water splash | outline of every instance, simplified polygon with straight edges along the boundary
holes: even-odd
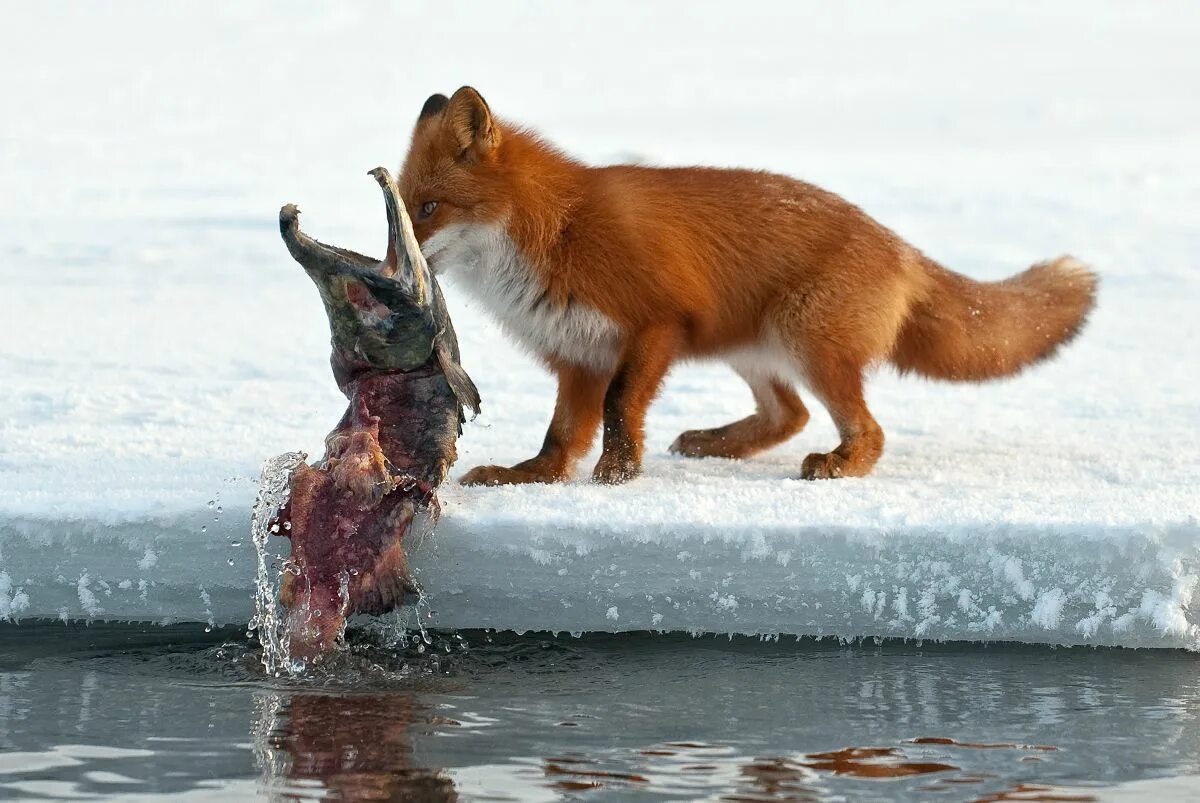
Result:
[[[335,649],[345,649],[346,643],[345,638],[349,617],[350,599],[349,592],[350,572],[344,569],[339,574],[339,609],[340,623],[335,642]]]
[[[257,555],[257,571],[255,601],[256,612],[248,628],[255,630],[262,649],[261,659],[266,672],[273,676],[303,672],[305,666],[296,667],[290,656],[290,632],[279,599],[279,571],[272,572],[267,547],[268,538],[279,528],[271,522],[290,496],[290,482],[293,472],[307,460],[307,454],[303,452],[288,452],[272,458],[264,464],[259,483],[259,489],[252,512],[251,533]]]

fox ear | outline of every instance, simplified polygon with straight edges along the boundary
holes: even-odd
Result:
[[[465,86],[456,91],[445,106],[444,125],[458,147],[461,155],[472,153],[479,155],[485,155],[493,151],[499,144],[499,133],[487,103],[477,91],[470,87]]]
[[[450,101],[445,95],[439,93],[430,96],[423,106],[418,117],[418,122],[438,114],[444,110]]]

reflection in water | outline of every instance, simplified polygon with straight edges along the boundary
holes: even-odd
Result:
[[[896,778],[955,770],[960,768],[944,763],[910,760],[897,748],[860,748],[850,747],[835,751],[811,754],[800,764],[811,769],[832,774],[875,779]]]
[[[441,770],[422,767],[413,761],[412,728],[437,724],[415,701],[412,694],[396,692],[384,694],[359,694],[293,693],[284,698],[277,694],[267,695],[255,728],[256,763],[261,767],[264,792],[276,799],[314,795],[314,789],[324,790],[321,796],[354,801],[458,801],[452,780]]]
[[[835,792],[825,781],[833,776],[879,782],[933,774],[941,777],[912,791],[964,800],[954,791],[996,780],[995,774],[963,771],[954,764],[932,760],[918,747],[847,747],[831,751],[766,758],[749,758],[726,746],[696,742],[670,742],[629,751],[604,751],[596,758],[564,753],[541,759],[541,777],[521,769],[526,760],[513,756],[510,765],[487,766],[485,780],[476,779],[466,799],[483,798],[522,801],[553,800],[595,790],[676,798],[693,791],[718,791],[720,801],[748,803],[819,801]],[[261,695],[259,716],[254,730],[256,762],[261,771],[260,790],[272,799],[319,798],[354,801],[459,801],[451,771],[423,766],[414,760],[412,738],[429,735],[444,727],[462,727],[460,722],[431,715],[408,693],[335,695],[303,692]],[[968,798],[977,803],[1008,801],[1058,801],[1080,803],[1097,800],[1087,792],[1043,784],[1017,782],[993,792],[981,792]],[[945,737],[922,737],[905,740],[905,744],[969,749],[1056,752],[1056,746],[961,742]]]
[[[820,799],[821,793],[819,787],[812,782],[814,773],[796,762],[781,758],[771,759],[759,759],[743,764],[740,771],[743,777],[738,780],[736,791],[725,799],[733,801],[807,801]]]
[[[667,795],[682,795],[689,789],[723,789],[722,801],[793,801],[825,799],[833,792],[829,780],[844,778],[871,781],[892,781],[927,775],[940,775],[935,782],[915,788],[919,791],[946,793],[956,788],[985,783],[995,778],[992,773],[966,772],[954,764],[937,760],[921,747],[847,747],[835,750],[787,756],[750,758],[727,746],[694,742],[672,742],[615,755],[610,751],[595,758],[579,755],[558,755],[542,760],[543,770],[549,788],[565,792],[599,789],[651,792]],[[910,740],[905,744],[924,744],[962,748],[1010,749],[1019,753],[1028,750],[1056,750],[1049,746],[960,743],[950,738],[930,737]],[[1018,796],[1034,793],[1065,796],[1044,799],[1091,800],[1090,796],[1057,791],[1052,787],[1021,783],[996,794],[1017,796],[993,798],[999,800],[1042,799]],[[625,771],[612,768],[626,766]]]
[[[1038,803],[1090,803],[1098,799],[1094,796],[1089,794],[1038,784],[1015,784],[1011,788],[995,793],[982,796],[974,799],[973,803],[998,803],[1002,801],[1038,801]]]

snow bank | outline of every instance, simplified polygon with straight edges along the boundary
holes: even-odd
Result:
[[[768,634],[781,632],[849,637],[859,635],[946,639],[1016,640],[1038,642],[1200,647],[1195,611],[1190,609],[1200,567],[1196,557],[1196,522],[1135,532],[1088,522],[1060,528],[968,520],[901,527],[844,525],[832,517],[787,519],[785,504],[763,515],[750,490],[747,522],[715,510],[707,522],[638,522],[620,512],[620,503],[597,504],[592,511],[625,519],[613,527],[563,519],[542,499],[532,505],[504,497],[513,506],[504,515],[455,517],[416,555],[435,620],[442,625],[584,631],[654,629]],[[695,491],[673,487],[680,502],[705,506]],[[716,498],[733,505],[733,492]]]
[[[679,430],[722,424],[750,410],[749,394],[723,366],[681,366],[650,417],[647,476],[616,490],[578,482],[553,488],[445,489],[442,526],[413,553],[432,622],[447,627],[577,630],[659,629],[1200,647],[1200,502],[1200,383],[1194,376],[1200,329],[1196,221],[1200,205],[1200,110],[1159,74],[1200,76],[1195,11],[1151,15],[1089,5],[1048,11],[981,11],[966,22],[937,4],[896,19],[829,8],[790,25],[748,14],[721,41],[756,40],[755,53],[712,62],[710,15],[644,8],[636,14],[668,16],[680,39],[665,48],[650,36],[662,19],[564,20],[568,7],[543,7],[536,26],[495,18],[496,10],[425,15],[429,35],[405,42],[405,58],[382,64],[366,42],[375,30],[412,24],[343,8],[300,20],[258,9],[227,18],[152,5],[60,14],[38,5],[0,33],[0,90],[15,110],[0,141],[0,281],[0,616],[245,622],[251,609],[253,564],[247,518],[261,461],[292,448],[316,453],[344,405],[328,374],[326,324],[316,295],[278,241],[273,216],[283,201],[300,203],[312,234],[367,252],[381,251],[384,219],[365,168],[399,159],[412,118],[428,93],[475,81],[499,111],[536,124],[570,150],[603,161],[634,145],[651,161],[759,165],[812,179],[847,196],[948,265],[983,279],[1010,274],[1041,258],[1071,250],[1103,274],[1100,306],[1088,330],[1060,359],[1013,381],[978,387],[938,385],[881,374],[869,387],[870,404],[889,437],[886,455],[871,478],[812,484],[792,480],[805,453],[833,447],[836,434],[815,402],[808,431],[754,461],[686,461],[664,453]],[[484,414],[466,428],[457,474],[479,463],[519,461],[537,449],[552,405],[552,382],[452,286],[447,288],[466,363],[484,394]],[[497,66],[492,47],[455,48],[463,58],[446,68],[436,49],[452,34],[479,44],[563,25],[588,36],[521,40]],[[65,57],[45,62],[30,28],[50,28]],[[205,52],[217,41],[222,53],[204,65],[171,57],[181,46]],[[644,75],[689,75],[666,97]],[[639,60],[606,55],[617,30]],[[430,68],[416,86],[409,64]],[[547,78],[544,62],[571,65]],[[312,107],[342,110],[313,120]]]

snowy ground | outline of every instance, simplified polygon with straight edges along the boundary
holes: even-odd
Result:
[[[997,278],[1067,250],[1091,262],[1104,277],[1099,308],[1087,332],[1057,361],[1004,384],[959,388],[880,374],[869,389],[872,408],[888,434],[888,452],[870,479],[811,484],[793,480],[804,453],[833,447],[835,432],[821,412],[796,440],[750,462],[682,461],[664,453],[680,430],[723,423],[750,410],[750,397],[720,365],[678,368],[650,418],[647,476],[617,490],[578,483],[552,488],[444,490],[444,522],[415,555],[437,625],[566,630],[668,629],[997,639],[1200,648],[1200,381],[1195,378],[1200,337],[1200,108],[1192,96],[1200,80],[1200,15],[1193,5],[1082,3],[1041,8],[923,3],[920,8],[804,6],[707,7],[543,4],[506,12],[489,5],[350,8],[35,5],[9,10],[0,39],[0,541],[0,616],[245,620],[253,565],[244,533],[262,459],[297,447],[316,453],[343,405],[327,371],[327,328],[315,291],[279,243],[274,221],[280,203],[297,201],[313,235],[374,254],[383,247],[383,214],[367,168],[399,163],[414,116],[427,94],[474,83],[500,114],[535,125],[570,151],[595,161],[733,164],[787,171],[844,194],[945,264],[979,278]],[[484,394],[484,414],[466,428],[456,469],[529,457],[539,444],[552,402],[552,382],[448,286],[465,362]]]

